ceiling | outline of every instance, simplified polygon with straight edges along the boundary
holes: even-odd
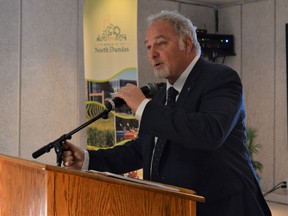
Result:
[[[265,1],[263,0],[168,0],[170,1],[186,3],[196,4],[201,5],[211,6],[214,7],[220,7],[232,5],[248,3],[260,1]]]

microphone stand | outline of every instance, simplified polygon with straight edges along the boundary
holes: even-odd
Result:
[[[101,113],[85,123],[81,125],[67,134],[65,134],[60,137],[54,141],[44,146],[33,153],[32,156],[35,159],[46,153],[50,152],[51,149],[54,148],[56,153],[57,159],[57,166],[61,166],[63,157],[63,151],[64,151],[62,143],[67,140],[72,138],[72,135],[81,130],[95,121],[101,118],[106,119],[108,118],[108,113],[109,115],[110,110],[107,109],[101,112]]]

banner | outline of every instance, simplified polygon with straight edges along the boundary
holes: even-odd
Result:
[[[137,58],[137,0],[85,0],[84,5],[83,17],[84,21],[83,25],[84,29],[84,61],[86,88],[86,94],[87,98],[86,102],[87,118],[90,119],[96,116],[104,110],[104,105],[105,99],[112,98],[115,93],[119,91],[120,88],[128,83],[138,84]],[[108,148],[122,143],[127,140],[137,138],[138,122],[132,114],[130,108],[125,105],[109,113],[108,119],[100,119],[88,126],[87,134],[88,132],[87,144],[89,149]]]

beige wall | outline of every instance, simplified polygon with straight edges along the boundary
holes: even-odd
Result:
[[[82,23],[82,8],[83,0],[1,0],[0,7],[0,120],[0,153],[17,156],[32,160],[31,153],[62,135],[77,127],[85,121],[85,90],[83,68]],[[280,181],[288,178],[287,114],[285,44],[285,23],[288,23],[288,0],[265,0],[241,5],[233,5],[219,9],[219,33],[235,35],[235,57],[227,57],[225,63],[236,69],[243,80],[247,113],[247,125],[257,129],[258,135],[256,142],[262,144],[262,149],[257,157],[264,165],[261,182],[263,189],[267,190]],[[145,19],[148,14],[157,12],[163,9],[178,10],[192,19],[193,23],[199,28],[207,28],[208,32],[214,33],[215,29],[214,9],[209,7],[179,3],[161,0],[138,0],[138,48],[139,54],[138,61],[140,85],[153,81],[160,82],[154,76],[147,62],[144,44]],[[54,149],[51,153],[45,154],[36,161],[52,164],[56,163]],[[85,146],[85,129],[73,136],[74,142]],[[282,196],[288,200],[284,191],[277,191]]]
[[[84,87],[82,41],[82,2],[75,0],[40,0],[27,0],[23,1],[17,0],[1,0],[0,7],[0,82],[1,89],[0,98],[0,152],[6,154],[17,156],[28,159],[32,159],[31,153],[73,129],[85,120],[84,106]],[[56,164],[54,149],[50,153],[44,155],[38,160],[52,164]],[[72,137],[76,142],[85,141],[84,131]]]

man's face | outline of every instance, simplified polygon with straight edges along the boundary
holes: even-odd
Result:
[[[176,33],[173,27],[170,23],[166,21],[153,23],[147,30],[145,39],[145,43],[148,53],[148,58],[149,62],[153,68],[155,73],[157,77],[164,78],[168,79],[173,84],[184,71],[188,65],[187,64],[187,60],[188,56],[184,44],[180,48],[179,44],[180,38]]]

